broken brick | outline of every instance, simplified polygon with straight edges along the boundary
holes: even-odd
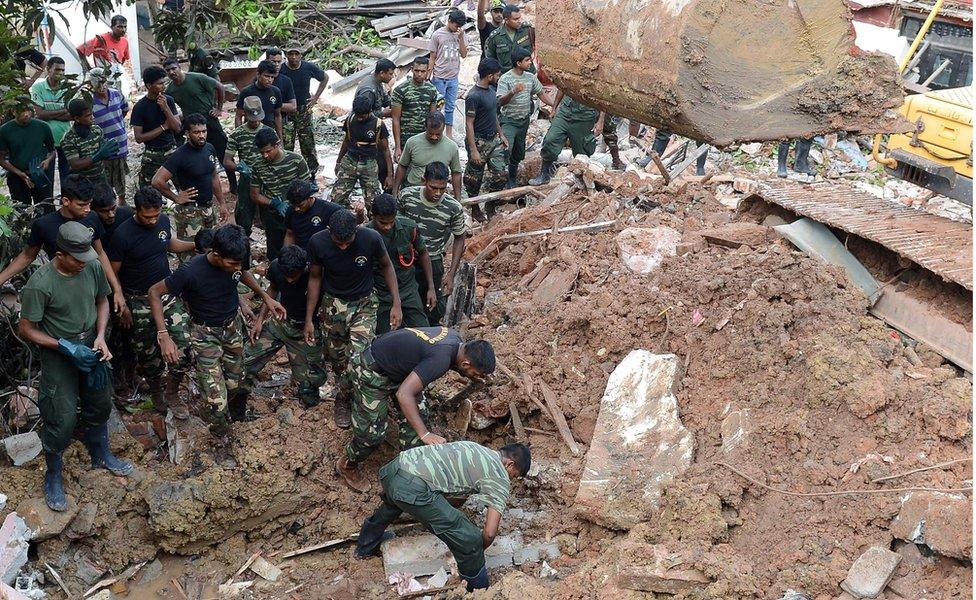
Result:
[[[889,582],[901,560],[901,556],[897,553],[880,546],[872,546],[859,557],[851,567],[846,578],[841,584],[841,588],[856,598],[861,599],[868,599],[877,597]]]
[[[894,537],[907,541],[926,545],[940,555],[972,561],[972,503],[965,496],[938,492],[910,492],[904,499],[898,515],[889,528]]]

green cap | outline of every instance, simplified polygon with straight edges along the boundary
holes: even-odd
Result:
[[[56,243],[57,249],[66,253],[78,260],[85,263],[92,262],[98,258],[98,254],[92,247],[94,234],[93,230],[76,221],[69,221],[60,226]]]
[[[504,0],[492,0],[490,4],[490,11],[499,10],[503,10],[506,4]]]

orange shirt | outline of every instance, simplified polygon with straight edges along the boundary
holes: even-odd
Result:
[[[97,35],[77,48],[79,54],[83,56],[93,56],[96,60],[96,64],[109,63],[123,63],[129,60],[130,57],[128,39],[124,36],[117,40],[110,33],[106,33]]]

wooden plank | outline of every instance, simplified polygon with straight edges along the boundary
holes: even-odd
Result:
[[[467,206],[479,204],[485,202],[507,199],[529,194],[539,197],[544,197],[546,193],[542,190],[548,190],[547,186],[521,186],[469,198],[461,201],[462,206]]]
[[[282,557],[284,559],[290,558],[319,550],[335,547],[351,541],[358,539],[358,534],[346,537],[335,539],[309,546],[285,553]]]
[[[672,178],[666,167],[657,152],[652,150],[650,155],[654,163],[657,167],[659,171],[659,173],[663,176],[665,184],[669,184],[671,182]]]
[[[402,37],[397,39],[397,44],[405,47],[430,51],[431,49],[429,40],[422,38],[404,38]]]
[[[509,407],[512,423],[515,430],[517,440],[522,441],[526,440],[526,431],[523,425],[516,405],[514,401],[509,401]]]
[[[525,391],[530,400],[539,408],[542,413],[554,421],[553,417],[548,408],[544,405],[533,395],[527,392],[526,388],[521,379],[516,376],[513,372],[500,362],[496,362],[497,369],[507,376],[510,380]],[[526,372],[525,377],[531,379]]]
[[[552,414],[554,421],[561,436],[568,446],[574,456],[579,456],[581,451],[577,443],[573,437],[571,430],[562,412],[557,403],[557,399],[555,394],[544,381],[540,380],[538,385]]]

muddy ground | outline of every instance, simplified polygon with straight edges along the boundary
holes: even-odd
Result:
[[[804,493],[920,486],[957,489],[971,484],[969,463],[878,484],[870,480],[971,455],[971,381],[921,344],[913,348],[922,365],[908,360],[905,347],[915,344],[866,314],[867,300],[841,270],[818,263],[771,234],[737,249],[701,243],[694,232],[728,223],[733,213],[715,199],[714,185],[690,179],[667,187],[632,173],[602,178],[590,192],[575,191],[554,204],[501,215],[470,237],[467,259],[478,259],[478,308],[466,327],[468,336],[484,337],[494,343],[500,362],[525,381],[545,382],[553,391],[583,454],[576,458],[520,386],[498,372],[488,389],[471,394],[476,416],[464,437],[495,446],[515,440],[508,408],[514,402],[526,427],[537,469],[514,489],[511,505],[538,518],[503,518],[503,533],[518,530],[528,540],[556,540],[563,555],[550,563],[557,575],[541,578],[538,563],[492,573],[496,584],[477,598],[655,598],[653,593],[621,589],[615,584],[619,565],[643,562],[647,544],[663,544],[708,577],[708,583],[678,598],[780,598],[790,589],[814,599],[840,598],[840,584],[854,560],[872,543],[897,550],[904,557],[884,598],[972,598],[972,564],[894,539],[890,530],[902,493],[799,498],[767,490],[731,470],[778,489]],[[215,444],[195,421],[170,422],[189,448],[180,464],[171,464],[164,443],[148,451],[125,430],[112,443],[139,468],[128,480],[88,470],[83,447],[75,443],[66,455],[66,488],[79,510],[63,533],[34,546],[31,566],[55,568],[74,596],[99,579],[143,561],[161,559],[112,591],[131,598],[179,597],[175,581],[190,598],[216,597],[216,585],[227,581],[252,553],[259,551],[285,571],[277,583],[266,582],[248,572],[235,580],[256,580],[242,598],[393,598],[380,560],[354,561],[348,545],[281,560],[280,553],[353,534],[377,502],[376,493],[358,495],[339,484],[331,467],[350,435],[334,427],[328,402],[307,411],[297,402],[283,362],[270,365],[253,401],[259,420],[234,425],[228,442]],[[676,391],[682,423],[695,437],[694,464],[668,487],[651,519],[627,531],[606,530],[574,511],[574,499],[608,375],[625,355],[635,348],[676,354],[683,364]],[[689,244],[647,276],[631,273],[618,258],[615,237],[624,227],[675,227]],[[0,466],[0,490],[9,496],[7,511],[42,496],[43,460],[18,468]],[[450,400],[464,383],[453,375],[433,387],[434,430],[459,439],[458,406]],[[489,246],[501,234],[590,223],[616,218],[614,226],[600,232],[546,235]],[[564,293],[538,294],[540,269],[579,272]],[[393,437],[365,466],[372,473],[395,454]],[[148,416],[124,416],[130,428]],[[61,593],[47,577],[51,598]]]

